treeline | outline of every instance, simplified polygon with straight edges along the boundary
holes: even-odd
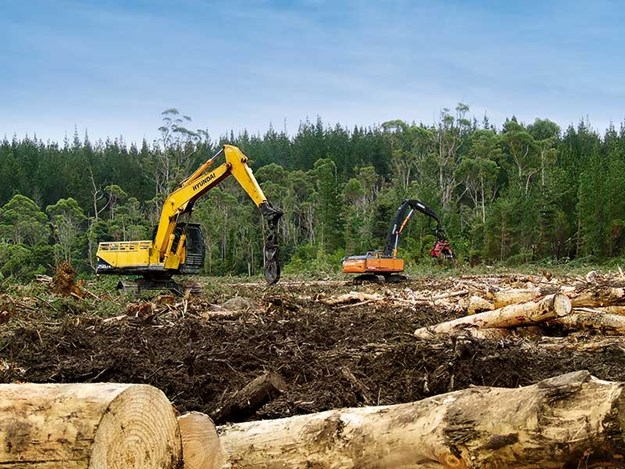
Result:
[[[121,139],[94,142],[76,135],[60,144],[30,138],[3,140],[0,144],[0,275],[24,278],[52,269],[56,262],[66,259],[85,272],[92,269],[98,241],[150,239],[163,198],[182,180],[226,143],[238,145],[250,158],[256,176],[271,203],[286,212],[281,227],[282,258],[290,271],[338,269],[341,256],[382,247],[396,208],[403,198],[418,198],[438,212],[461,262],[514,264],[539,261],[560,262],[576,259],[598,262],[623,255],[625,244],[625,127],[609,128],[601,135],[584,122],[564,130],[545,118],[526,125],[511,117],[499,130],[484,119],[471,118],[467,105],[459,104],[454,111],[444,110],[435,125],[390,121],[378,126],[349,128],[325,125],[321,120],[302,122],[294,136],[271,128],[263,135],[240,133],[213,140],[206,131],[190,129],[191,121],[174,109],[165,111],[158,141],[127,144]],[[239,186],[229,179],[197,204],[192,220],[202,224],[207,246],[206,272],[212,274],[258,274],[262,263],[263,226],[257,210]],[[416,215],[402,240],[400,254],[409,261],[424,261],[434,240],[427,218]]]

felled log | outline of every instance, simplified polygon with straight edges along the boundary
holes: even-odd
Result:
[[[349,293],[340,295],[336,297],[326,298],[320,298],[319,301],[324,304],[331,306],[360,302],[379,301],[384,297],[378,294],[373,294],[362,292],[356,292],[354,291]]]
[[[216,423],[220,423],[228,421],[234,422],[244,420],[265,404],[279,395],[286,389],[286,384],[283,378],[277,372],[267,372],[253,380],[243,388],[236,392],[229,398],[225,401],[223,405],[211,413],[211,417]]]
[[[352,386],[356,389],[356,391],[360,396],[365,404],[368,405],[372,403],[372,400],[369,394],[369,388],[361,381],[350,371],[348,367],[344,366],[339,369],[344,378],[349,381]]]
[[[469,299],[467,310],[467,314],[471,315],[485,311],[496,309],[494,306],[494,303],[477,295],[472,295]]]
[[[497,341],[516,338],[537,338],[541,336],[541,332],[537,331],[535,327],[530,326],[514,331],[510,329],[498,328],[472,329],[465,329],[455,337],[460,338],[464,337],[476,340]]]
[[[472,469],[477,468],[540,469],[612,466],[621,467],[624,460],[625,400],[623,384],[597,380],[584,370],[542,381],[532,386],[512,389],[481,387],[458,391],[407,404],[389,406],[342,409],[276,420],[258,421],[219,427],[220,438],[234,469],[261,468],[269,469],[289,467],[393,469]]]
[[[208,415],[198,412],[191,412],[178,417],[182,443],[182,450],[184,462],[184,469],[221,469],[225,461],[225,454],[218,437],[215,425]]]
[[[148,385],[114,384],[2,384],[0,388],[0,466],[4,468],[69,469],[89,468],[98,469],[134,467],[160,469],[179,468],[182,462],[181,442],[178,425],[172,405],[161,391]]]
[[[240,317],[246,314],[242,311],[238,311],[226,310],[220,309],[222,310],[204,311],[200,312],[199,316],[204,319],[235,319]]]
[[[468,329],[506,328],[530,325],[542,322],[569,314],[571,310],[571,301],[567,296],[559,294],[545,296],[541,300],[506,306],[502,308],[456,319],[429,327],[417,329],[413,334],[418,338],[425,339],[437,335],[444,334],[453,335]]]
[[[571,330],[577,330],[588,329],[596,331],[606,335],[625,335],[625,316],[606,313],[599,311],[595,311],[588,309],[573,309],[572,313],[564,317],[554,319],[552,322]]]
[[[561,291],[569,296],[571,299],[573,307],[598,307],[620,305],[625,305],[625,288],[601,287],[592,286],[581,290],[571,287],[562,287]]]
[[[594,308],[605,313],[615,314],[618,315],[625,316],[625,306],[620,306],[616,305],[618,306],[609,306]]]
[[[533,287],[535,288],[528,288],[524,289],[514,288],[504,289],[488,292],[487,296],[487,300],[493,304],[493,309],[498,309],[509,305],[533,301],[543,296],[547,293],[539,288]]]
[[[501,308],[509,305],[533,301],[547,294],[549,289],[535,287],[522,289],[514,288],[502,289],[494,291],[490,291],[484,295],[475,295],[470,298],[468,309],[470,315],[475,312]],[[614,306],[625,307],[625,289],[584,284],[583,286],[561,286],[560,293],[565,294],[571,298],[573,307],[603,307]]]

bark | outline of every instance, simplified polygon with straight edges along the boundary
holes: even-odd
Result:
[[[182,449],[184,461],[184,469],[221,469],[225,461],[225,454],[218,437],[215,425],[208,415],[198,412],[191,412],[178,417],[178,422],[182,439]]]
[[[560,325],[570,330],[575,330],[590,329],[606,335],[625,335],[625,316],[606,313],[599,311],[574,309],[572,313],[568,316],[554,319],[553,323]]]
[[[413,334],[418,338],[425,339],[433,336],[442,334],[455,335],[467,329],[505,328],[532,325],[569,314],[571,310],[571,302],[566,295],[557,294],[544,296],[540,301],[511,305],[498,309],[460,318],[433,326],[417,329]]]
[[[219,427],[220,438],[229,456],[229,467],[238,469],[255,468],[283,468],[440,469],[508,468],[543,469],[590,467],[621,465],[625,456],[624,428],[625,420],[625,400],[622,383],[613,383],[595,379],[585,370],[542,381],[532,386],[513,389],[478,387],[437,396],[413,403],[388,406],[343,409],[276,420],[251,422]]]
[[[471,315],[485,311],[489,311],[495,309],[494,304],[490,301],[479,296],[475,295],[470,297],[467,309],[467,314]]]
[[[479,329],[467,330],[468,336],[474,339],[479,340],[485,340],[494,341],[501,340],[509,338],[512,334],[511,330],[501,328],[497,329],[492,328],[490,329]]]
[[[258,377],[243,388],[232,395],[222,406],[211,413],[211,416],[216,423],[231,422],[244,420],[265,404],[279,395],[286,389],[286,383],[280,375],[274,372],[268,372]]]
[[[67,469],[91,468],[98,469],[135,467],[139,468],[170,469],[182,467],[182,455],[179,428],[172,405],[161,391],[148,385],[114,384],[2,384],[0,388],[0,466],[4,468]]]
[[[493,309],[498,309],[509,305],[533,301],[547,294],[539,288],[516,289],[511,288],[488,293],[487,298],[493,305]]]
[[[596,308],[596,309],[603,312],[618,315],[625,316],[625,306],[604,306],[606,307],[602,307]]]
[[[601,287],[588,287],[580,291],[576,290],[571,287],[562,287],[561,291],[566,294],[571,298],[573,307],[599,307],[621,305],[625,305],[625,288]]]

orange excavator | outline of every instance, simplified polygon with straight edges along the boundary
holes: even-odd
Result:
[[[372,280],[377,281],[381,280],[389,282],[405,280],[405,276],[400,275],[404,270],[404,260],[397,257],[397,249],[401,234],[415,211],[419,211],[436,222],[436,226],[432,230],[436,240],[435,244],[430,251],[431,257],[435,259],[454,259],[454,253],[443,229],[438,216],[431,208],[418,200],[407,199],[402,202],[397,210],[390,230],[388,234],[386,246],[384,251],[370,251],[363,255],[349,256],[342,259],[342,269],[344,273],[360,274],[354,279],[358,281]]]

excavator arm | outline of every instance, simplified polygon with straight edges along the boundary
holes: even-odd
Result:
[[[137,273],[152,279],[183,272],[187,258],[187,231],[194,226],[184,221],[192,211],[195,202],[225,179],[232,175],[260,210],[269,227],[269,231],[264,247],[265,277],[268,283],[273,284],[279,280],[280,274],[278,238],[278,222],[283,213],[268,202],[248,165],[248,159],[239,148],[231,145],[225,145],[220,151],[206,162],[184,181],[168,196],[163,205],[158,226],[153,241],[100,243],[97,255],[99,273]],[[211,170],[216,158],[223,154],[225,158],[225,162]]]
[[[164,202],[157,231],[154,240],[154,245],[159,251],[160,259],[167,265],[167,258],[173,254],[172,249],[176,241],[177,249],[186,241],[183,233],[180,240],[176,240],[175,232],[181,216],[191,212],[196,201],[228,177],[233,176],[260,210],[269,227],[269,232],[264,246],[265,276],[270,285],[279,281],[280,269],[278,258],[279,250],[277,239],[277,224],[283,213],[273,207],[267,200],[247,163],[248,159],[238,147],[230,145],[225,145],[222,149],[199,168],[176,189]],[[210,172],[207,172],[217,157],[222,154],[225,156],[225,162]]]
[[[419,200],[413,199],[407,199],[402,201],[396,212],[391,228],[388,234],[387,241],[384,252],[384,256],[396,257],[398,245],[402,232],[416,210],[429,217],[436,222],[436,227],[433,229],[437,242],[432,251],[438,246],[445,243],[449,244],[441,224],[438,216],[435,211]],[[448,249],[442,252],[446,257],[454,257],[451,253],[451,249],[448,245]]]

